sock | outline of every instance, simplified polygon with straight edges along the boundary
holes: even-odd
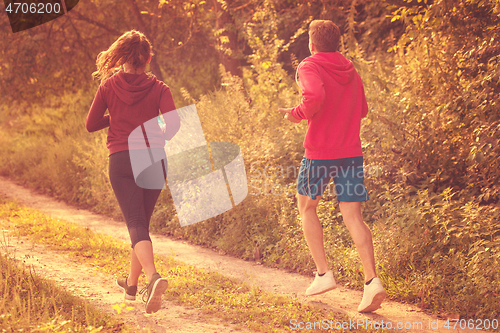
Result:
[[[318,276],[322,277],[323,276],[327,273],[326,272],[322,274],[318,274]]]
[[[373,278],[371,279],[364,284],[367,285],[368,285],[372,282]]]

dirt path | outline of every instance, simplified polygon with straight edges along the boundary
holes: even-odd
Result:
[[[66,290],[77,296],[84,298],[97,307],[101,312],[117,316],[117,311],[113,309],[111,305],[118,305],[123,302],[123,293],[119,291],[112,277],[97,271],[90,266],[83,265],[52,251],[46,249],[42,246],[32,243],[28,240],[11,236],[4,231],[0,238],[0,253],[7,253],[9,257],[21,262],[27,267],[31,267],[36,274],[53,281]],[[236,328],[232,325],[226,325],[216,318],[200,315],[197,310],[165,302],[162,307],[157,313],[149,315],[145,313],[144,306],[139,298],[134,302],[127,301],[126,306],[134,309],[122,312],[118,317],[124,321],[130,328],[137,328],[137,332],[147,331],[156,332],[217,333],[250,332]]]
[[[152,236],[156,253],[166,255],[174,253],[177,260],[188,264],[214,271],[275,293],[297,298],[301,301],[342,313],[347,314],[353,321],[362,320],[370,325],[390,322],[393,328],[400,327],[399,332],[484,332],[484,330],[467,330],[445,328],[446,319],[428,315],[415,306],[388,301],[384,302],[382,308],[371,314],[359,314],[356,310],[362,296],[361,292],[341,287],[327,294],[306,298],[302,294],[312,281],[312,277],[308,277],[258,265],[254,263],[216,253],[208,249],[195,246],[163,236]],[[15,199],[21,204],[35,208],[47,214],[88,227],[97,232],[109,235],[128,242],[129,238],[124,223],[114,221],[106,217],[73,207],[49,197],[39,195],[0,176],[0,195]],[[54,276],[67,288],[84,276],[90,278],[75,289],[79,294],[91,300],[100,298],[103,303],[102,310],[114,312],[110,305],[118,303],[121,296],[108,278],[95,273],[82,272],[81,266],[71,265],[62,266],[60,260],[67,260],[63,258],[56,258],[46,250],[35,247],[38,252],[32,252],[29,264],[37,263],[46,270],[47,277]],[[144,327],[149,327],[158,332],[234,332],[235,328],[223,326],[219,323],[207,323],[208,318],[200,318],[194,310],[167,304],[156,315],[146,316],[142,311],[142,307],[138,306],[126,321]],[[14,247],[22,254],[23,243],[17,243]],[[96,294],[96,289],[103,290]],[[65,285],[65,279],[70,282]],[[337,323],[341,325],[350,323]],[[438,322],[439,328],[435,327]]]

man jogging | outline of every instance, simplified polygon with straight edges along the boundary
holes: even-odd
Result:
[[[340,30],[333,22],[326,20],[315,20],[309,26],[309,48],[312,55],[304,60],[297,69],[298,78],[303,97],[298,107],[278,110],[285,113],[285,119],[298,124],[304,118],[308,123],[308,129],[304,141],[305,155],[301,163],[297,184],[298,198],[298,206],[302,222],[303,231],[317,269],[314,281],[306,291],[307,296],[320,294],[336,288],[333,272],[329,270],[324,247],[322,227],[316,211],[319,201],[332,177],[334,181],[341,213],[355,244],[364,268],[365,282],[363,298],[358,308],[358,312],[371,312],[379,308],[386,294],[380,279],[376,277],[373,243],[371,231],[362,219],[361,202],[369,199],[364,185],[363,158],[359,134],[361,119],[366,116],[368,109],[362,82],[352,63],[337,51],[340,38]]]

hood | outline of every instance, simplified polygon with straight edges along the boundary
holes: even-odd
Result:
[[[145,73],[139,74],[129,74],[121,71],[109,79],[110,86],[116,94],[119,99],[128,105],[133,105],[142,100],[150,92],[156,81],[153,77]]]
[[[352,62],[344,57],[341,53],[337,52],[320,52],[306,58],[303,62],[311,62],[316,64],[320,66],[329,74],[340,84],[344,85],[350,82],[353,78],[356,71]]]

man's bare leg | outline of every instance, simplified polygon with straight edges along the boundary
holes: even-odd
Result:
[[[376,277],[374,253],[372,234],[370,230],[363,220],[361,212],[361,202],[339,202],[341,214],[342,214],[344,222],[349,231],[354,242],[361,260],[363,266],[365,278],[365,283]]]
[[[336,283],[332,271],[328,269],[328,265],[325,252],[323,240],[323,233],[322,226],[317,215],[316,208],[321,198],[320,196],[315,200],[313,200],[307,196],[298,194],[298,201],[299,209],[302,221],[303,231],[317,269],[317,273],[313,282],[305,292],[306,296],[321,294],[336,288]]]
[[[370,230],[367,225],[363,222],[361,211],[361,202],[339,202],[341,212],[345,223],[355,244],[364,268],[365,282],[363,297],[358,309],[359,312],[371,312],[379,309],[387,294],[382,285],[381,281],[376,276],[374,253],[372,235]],[[370,282],[367,286],[366,282]]]
[[[318,196],[316,200],[313,200],[307,196],[298,194],[298,206],[302,222],[302,225],[305,238],[315,263],[318,274],[322,274],[328,271],[328,267],[323,240],[323,230],[316,211],[317,207],[322,196]]]

